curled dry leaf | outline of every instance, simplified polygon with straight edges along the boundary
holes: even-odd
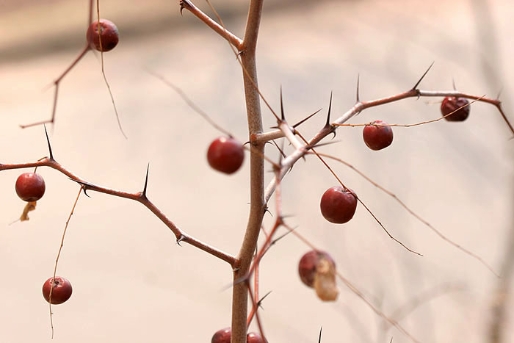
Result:
[[[335,265],[332,260],[324,256],[321,256],[317,263],[316,268],[316,272],[314,278],[314,286],[317,295],[321,300],[326,301],[334,301],[337,299],[339,292],[336,282],[336,272]]]
[[[20,217],[20,221],[27,221],[30,219],[28,215],[29,212],[35,210],[36,208],[36,201],[30,201],[32,202],[27,202],[27,203],[24,208],[21,216]]]

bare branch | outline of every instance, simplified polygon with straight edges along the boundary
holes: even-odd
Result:
[[[216,257],[228,263],[233,267],[236,265],[236,258],[230,255],[195,238],[188,235],[180,229],[155,205],[145,196],[141,192],[133,193],[111,189],[93,184],[77,176],[57,162],[48,158],[45,158],[37,162],[17,164],[0,164],[0,171],[5,170],[39,167],[48,167],[57,170],[82,186],[83,190],[89,190],[110,195],[135,201],[140,203],[148,209],[170,229],[178,240],[185,242]]]
[[[207,15],[194,5],[191,1],[187,0],[180,0],[180,8],[181,14],[184,8],[189,11],[213,30],[225,39],[239,51],[242,51],[243,44],[242,40],[222,26],[213,20]]]

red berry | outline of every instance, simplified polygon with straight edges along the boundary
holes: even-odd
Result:
[[[54,278],[48,278],[43,285],[42,289],[43,295],[46,301],[53,304],[61,304],[67,301],[71,297],[72,293],[72,287],[70,282],[66,279],[60,276],[56,276],[54,281]],[[53,288],[51,296],[51,302],[50,299],[50,293],[52,286],[53,283]]]
[[[208,164],[215,170],[228,174],[234,173],[240,168],[243,163],[245,154],[244,153],[244,148],[242,144],[233,138],[229,137],[219,137],[210,144],[207,153]]]
[[[375,150],[379,150],[383,149],[387,147],[392,143],[393,139],[393,132],[391,127],[384,122],[380,120],[376,120],[370,124],[366,125],[363,130],[363,138],[365,143],[370,149]]]
[[[254,332],[251,332],[247,334],[247,343],[265,343],[268,342],[264,340],[259,334]]]
[[[44,194],[46,189],[44,180],[40,174],[32,173],[23,173],[18,177],[16,181],[15,188],[17,194],[23,201],[31,202],[39,200]]]
[[[219,330],[212,336],[211,343],[230,343],[231,339],[231,328],[229,327],[227,328],[221,329]]]
[[[465,98],[451,97],[445,97],[441,104],[441,112],[444,117],[447,121],[463,121],[467,119],[469,115],[470,111],[469,101]]]
[[[323,259],[330,261],[335,268],[335,263],[331,256],[327,253],[323,251],[316,250],[312,250],[304,254],[300,260],[298,266],[298,270],[301,281],[307,286],[313,288],[314,286],[314,282],[317,266],[320,260]]]
[[[342,224],[351,220],[355,213],[357,205],[357,198],[354,192],[339,186],[335,186],[328,189],[323,195],[320,202],[320,207],[323,217],[331,223]]]
[[[112,22],[103,18],[98,21],[91,23],[87,31],[86,37],[87,41],[91,48],[93,48],[99,51],[107,52],[115,48],[119,41],[119,33],[116,25]]]
[[[229,327],[227,328],[221,329],[219,330],[212,336],[211,343],[230,343],[231,341],[231,328]],[[252,332],[247,334],[247,343],[267,343],[259,334]]]

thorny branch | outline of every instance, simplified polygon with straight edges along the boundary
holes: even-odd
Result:
[[[500,100],[483,97],[455,91],[429,91],[414,89],[399,94],[384,98],[365,102],[359,102],[341,116],[331,123],[323,128],[312,138],[306,144],[300,143],[297,139],[292,137],[296,134],[296,129],[292,128],[286,123],[279,124],[279,129],[259,135],[256,139],[258,141],[266,141],[270,139],[276,139],[285,136],[297,149],[293,152],[282,161],[280,180],[284,177],[288,170],[295,164],[297,160],[303,157],[308,153],[309,149],[317,145],[322,139],[331,134],[341,125],[368,108],[380,106],[405,99],[415,97],[443,97],[450,96],[471,99],[480,102],[488,103],[496,107],[507,125],[511,133],[514,135],[514,128],[506,116]],[[265,198],[267,203],[275,191],[276,184],[275,178],[266,187]]]
[[[234,266],[236,261],[234,257],[189,235],[180,229],[154,204],[149,200],[145,193],[141,192],[132,193],[111,189],[93,184],[77,176],[73,173],[54,160],[49,158],[44,158],[39,161],[30,163],[14,164],[0,164],[0,171],[4,170],[28,168],[39,167],[48,167],[57,170],[82,186],[84,191],[94,191],[118,197],[132,200],[140,203],[148,209],[157,217],[172,231],[176,238],[177,243],[185,242],[218,258]]]

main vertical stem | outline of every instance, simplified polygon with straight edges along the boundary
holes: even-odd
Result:
[[[256,61],[256,46],[262,10],[263,0],[251,0],[241,54],[249,135],[252,148],[250,154],[250,211],[248,223],[243,242],[237,258],[238,263],[234,271],[234,278],[232,312],[232,343],[246,343],[248,306],[247,282],[237,282],[247,275],[256,247],[265,209],[264,194],[264,144],[252,141],[255,134],[262,133],[262,121],[260,105],[260,97],[256,87],[258,87]]]

